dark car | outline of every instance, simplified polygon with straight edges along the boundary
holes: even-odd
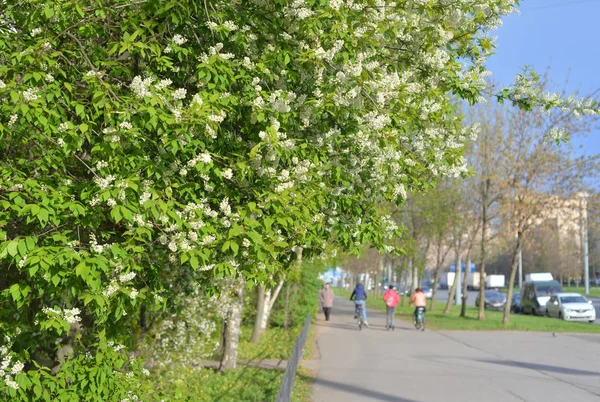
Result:
[[[490,290],[486,290],[485,293],[484,305],[485,309],[491,309],[502,310],[506,303],[506,299],[505,295],[497,291]],[[479,293],[475,302],[476,306],[480,306],[480,298]]]
[[[511,300],[511,312],[516,313],[520,313],[521,311],[521,296],[520,292],[513,292]]]

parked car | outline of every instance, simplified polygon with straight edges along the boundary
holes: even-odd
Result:
[[[555,280],[550,281],[536,281],[524,282],[521,289],[521,309],[523,314],[544,315],[545,313],[546,305],[551,296],[563,292],[559,282]]]
[[[576,293],[557,293],[550,298],[546,305],[546,316],[559,318],[568,321],[588,321],[592,323],[596,320],[596,312],[592,302],[581,295]]]
[[[513,292],[511,300],[511,312],[516,313],[520,313],[521,311],[521,296],[520,292]]]
[[[497,291],[489,290],[485,290],[484,309],[493,309],[502,310],[506,303],[506,299],[505,295]],[[478,294],[475,302],[476,306],[480,306],[480,295]]]
[[[431,299],[433,295],[433,289],[431,287],[423,286],[422,289],[427,299]]]

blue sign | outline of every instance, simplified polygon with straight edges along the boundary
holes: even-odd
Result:
[[[471,263],[470,270],[468,271],[472,273],[476,272],[476,267],[474,263]],[[455,264],[451,264],[450,267],[450,272],[456,272],[456,269]],[[462,263],[461,266],[461,272],[465,272],[466,267],[466,263]]]
[[[335,278],[340,278],[341,276],[341,271],[340,269],[336,267],[337,268],[330,269],[323,274],[323,278],[327,281],[329,281]]]

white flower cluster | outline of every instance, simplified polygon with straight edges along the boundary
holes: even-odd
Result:
[[[18,115],[16,114],[12,114],[14,115],[11,115],[8,122],[7,121],[7,126],[9,127],[13,126],[16,122],[18,118]]]
[[[172,80],[168,79],[162,79],[164,80],[160,80],[155,86],[156,89],[161,90],[168,87],[172,84]]]
[[[290,6],[285,9],[285,14],[289,17],[295,17],[301,20],[308,18],[314,15],[314,11],[307,7],[305,0],[294,0]]]
[[[130,122],[126,121],[124,121],[119,124],[120,129],[129,130],[133,128],[133,126]]]
[[[13,376],[15,376],[22,372],[24,365],[21,361],[16,361],[13,365],[13,357],[9,353],[9,348],[6,346],[0,346],[0,357],[1,361],[0,366],[0,377],[4,378],[5,385],[13,389],[19,389],[19,386],[17,382],[13,380]]]
[[[105,178],[100,177],[96,177],[95,176],[94,181],[102,190],[109,188],[116,178],[112,175],[110,175]]]
[[[132,271],[125,274],[123,274],[119,276],[119,282],[123,283],[124,282],[128,282],[133,280],[136,276],[136,272],[135,272]]]
[[[60,319],[66,321],[70,324],[74,324],[82,321],[80,316],[78,315],[82,312],[77,308],[61,310],[60,307],[52,308],[46,307],[42,309],[43,313],[52,318]]]
[[[130,85],[130,86],[137,98],[152,97],[152,94],[149,89],[155,78],[150,77],[143,79],[139,76],[135,76]]]
[[[186,38],[179,34],[177,34],[173,36],[173,42],[178,45],[181,46],[187,42],[187,38]]]
[[[23,91],[22,96],[23,94],[23,99],[27,102],[29,102],[37,100],[39,97],[37,93],[38,91],[38,89],[34,88],[28,88],[27,90]]]
[[[176,100],[185,99],[185,98],[187,94],[187,90],[183,88],[179,88],[175,91],[174,91],[172,95],[174,100]]]

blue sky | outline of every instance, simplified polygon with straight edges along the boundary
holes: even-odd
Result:
[[[507,85],[513,82],[515,75],[521,72],[525,65],[531,66],[537,73],[544,73],[548,67],[552,91],[560,91],[565,87],[569,93],[577,90],[582,96],[600,88],[600,48],[598,30],[600,26],[600,0],[521,0],[520,15],[513,14],[504,20],[504,25],[497,32],[497,53],[490,58],[487,64],[489,70],[493,72],[494,82]],[[600,154],[600,130],[591,133],[586,137],[574,141],[586,154]]]

